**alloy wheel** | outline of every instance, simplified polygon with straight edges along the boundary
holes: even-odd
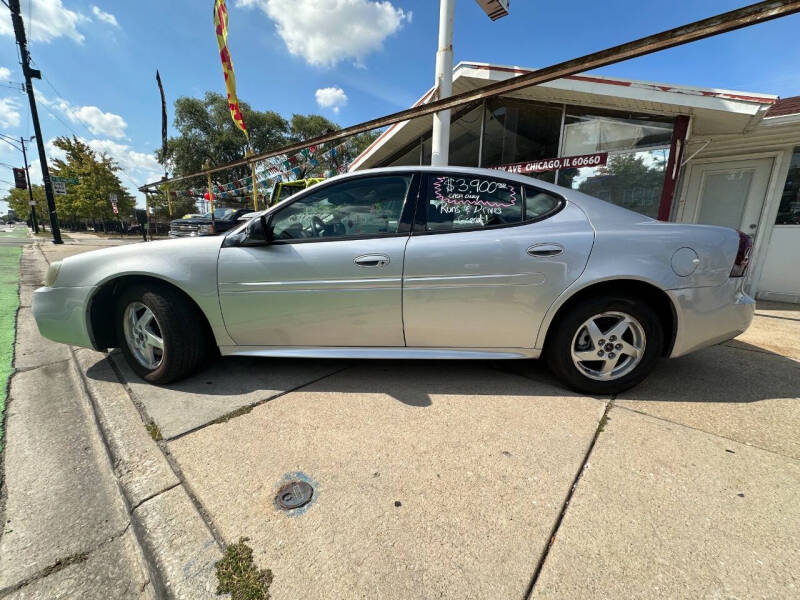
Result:
[[[616,311],[609,311],[594,316],[588,319],[577,329],[571,344],[571,356],[574,366],[585,376],[593,380],[608,381],[618,379],[632,372],[641,361],[644,355],[646,340],[644,329],[637,319],[627,313]]]
[[[123,313],[123,328],[127,345],[135,359],[144,367],[149,370],[155,370],[160,366],[164,355],[164,343],[160,326],[153,312],[141,302],[130,302]]]

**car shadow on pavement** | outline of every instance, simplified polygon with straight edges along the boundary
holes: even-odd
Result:
[[[662,361],[648,378],[638,386],[618,396],[627,400],[703,403],[748,403],[785,398],[800,398],[800,362],[747,343],[736,340],[681,357]]]
[[[507,361],[489,360],[368,360],[220,357],[193,376],[169,385],[151,386],[132,372],[118,351],[113,351],[113,363],[127,382],[138,388],[142,386],[152,387],[152,393],[165,399],[198,397],[254,395],[253,402],[301,387],[313,386],[314,391],[354,394],[385,393],[410,406],[422,407],[431,405],[431,395],[483,395],[492,396],[515,395],[577,396],[560,385],[549,372],[542,361],[532,360]],[[92,379],[109,381],[112,370],[102,367],[104,361],[112,361],[111,356],[88,368],[86,375]]]

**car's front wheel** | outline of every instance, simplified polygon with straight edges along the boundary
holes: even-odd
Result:
[[[639,383],[652,371],[662,353],[664,334],[661,321],[653,309],[644,302],[625,297],[606,296],[583,302],[570,308],[555,324],[547,343],[546,358],[551,370],[568,386],[578,391],[593,394],[609,394],[621,392]]]
[[[166,286],[145,287],[137,285],[124,290],[117,303],[115,318],[120,349],[131,367],[140,377],[152,383],[166,384],[187,376],[199,367],[205,356],[206,342],[197,309],[189,304],[179,293]]]

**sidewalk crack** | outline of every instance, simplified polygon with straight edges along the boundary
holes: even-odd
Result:
[[[564,517],[574,493],[580,480],[587,467],[589,459],[592,453],[598,438],[607,423],[610,410],[614,407],[614,402],[616,398],[615,393],[608,402],[600,419],[597,426],[593,437],[582,462],[574,478],[571,486],[557,518],[552,529],[546,546],[537,564],[524,598],[529,599],[532,595],[534,589],[550,551],[555,541],[562,521]]]
[[[124,535],[130,527],[131,521],[129,520],[125,527],[119,532],[102,541],[90,549],[76,552],[66,557],[58,559],[53,563],[36,573],[20,581],[13,585],[0,589],[0,598],[4,597],[40,580],[44,579],[70,566],[86,562],[91,554],[95,552]]]

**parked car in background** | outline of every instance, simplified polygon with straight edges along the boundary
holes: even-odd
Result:
[[[44,286],[34,293],[33,310],[41,334],[55,341],[98,349],[119,347],[138,375],[153,383],[169,383],[195,371],[208,353],[218,348],[222,355],[263,356],[446,359],[519,359],[543,357],[560,380],[578,391],[598,394],[617,393],[642,381],[662,357],[678,356],[733,338],[750,326],[755,303],[743,290],[751,245],[750,237],[729,228],[661,222],[583,194],[520,175],[472,168],[399,167],[362,171],[337,177],[303,190],[222,236],[110,248],[70,257],[50,265]]]
[[[217,207],[214,211],[212,220],[212,213],[207,213],[199,217],[177,219],[170,222],[169,238],[186,237],[193,237],[215,235],[226,232],[237,224],[240,216],[251,211],[247,208],[233,208]]]

